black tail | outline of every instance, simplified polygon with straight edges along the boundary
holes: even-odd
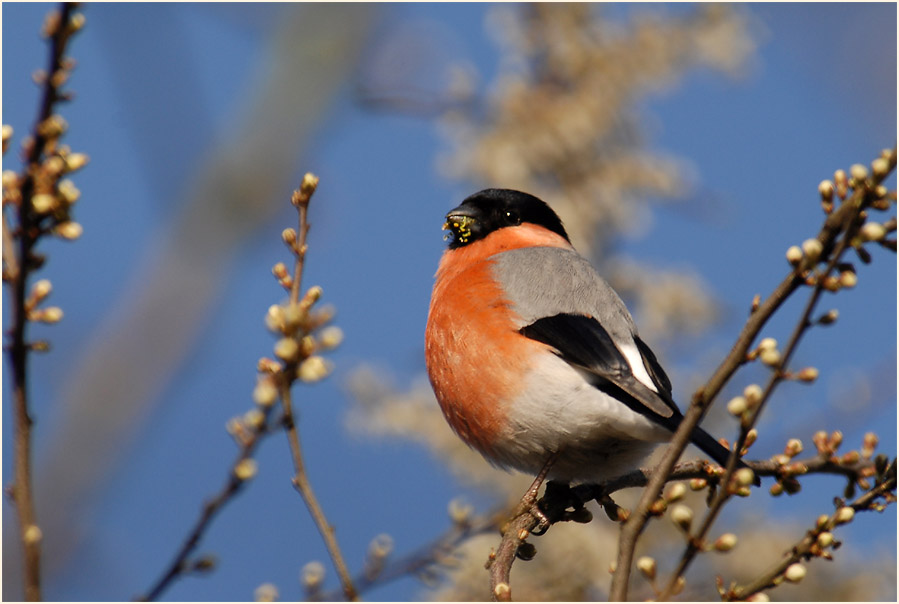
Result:
[[[697,446],[717,463],[722,466],[726,467],[730,452],[728,449],[723,446],[708,433],[697,425],[693,430],[691,437],[691,442]],[[738,460],[737,467],[739,468],[748,467],[742,460]],[[754,481],[755,486],[760,486],[761,482],[760,477],[756,475]]]

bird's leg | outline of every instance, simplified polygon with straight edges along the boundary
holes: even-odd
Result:
[[[523,496],[511,517],[515,518],[524,513],[530,513],[538,520],[538,524],[532,532],[536,535],[541,535],[547,531],[551,523],[540,507],[537,503],[537,494],[549,471],[558,457],[558,453],[553,453],[547,460],[530,487]],[[547,485],[548,489],[550,485],[556,483],[551,481]]]

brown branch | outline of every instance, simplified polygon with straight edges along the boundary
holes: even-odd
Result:
[[[24,564],[23,578],[25,599],[29,601],[41,600],[41,547],[43,536],[38,524],[33,493],[32,450],[31,434],[33,422],[29,409],[28,362],[30,349],[26,336],[26,328],[28,321],[27,297],[28,279],[33,269],[39,266],[33,254],[33,250],[41,235],[40,218],[32,206],[32,196],[34,192],[34,176],[37,172],[48,141],[42,126],[52,114],[55,104],[62,98],[59,89],[63,78],[52,77],[66,71],[63,62],[68,41],[77,28],[72,23],[75,4],[62,4],[58,13],[51,13],[45,25],[50,47],[47,70],[37,117],[27,154],[19,192],[16,232],[12,237],[18,248],[13,250],[5,208],[3,212],[3,258],[7,271],[4,278],[12,284],[13,322],[12,341],[9,347],[9,357],[13,369],[14,415],[14,480],[9,492],[14,502],[19,522]]]
[[[240,446],[240,452],[231,468],[228,478],[219,492],[204,504],[199,517],[172,561],[157,581],[145,595],[136,598],[142,600],[156,600],[178,577],[195,569],[204,563],[203,559],[192,563],[188,560],[196,549],[203,536],[220,510],[240,491],[242,487],[255,473],[255,465],[252,455],[264,436],[269,433],[269,419],[273,408],[274,394],[267,400],[257,400],[258,410],[262,413],[261,418],[254,423],[239,420],[228,426]],[[301,279],[305,249],[305,240],[308,228],[305,209],[312,191],[306,191],[305,197],[298,201],[299,191],[294,194],[293,201],[300,211],[301,237],[299,244],[291,246],[298,257],[293,281],[289,286],[292,303],[298,304],[299,283]],[[284,388],[277,390],[282,399],[284,413],[281,424],[287,427],[288,433],[295,430],[290,404],[290,385],[293,381],[285,377],[289,375],[296,376],[296,363],[291,364],[282,371],[280,366],[271,366],[275,361],[266,366],[265,360],[260,362],[260,371],[275,374]],[[295,442],[291,438],[291,447]]]
[[[786,552],[783,558],[745,586],[732,588],[722,596],[726,601],[745,600],[756,593],[779,584],[788,568],[804,559],[809,560],[815,557],[832,558],[828,548],[834,543],[829,533],[838,526],[850,522],[853,514],[845,511],[848,506],[854,512],[871,510],[878,498],[885,497],[888,503],[896,500],[891,494],[897,487],[896,467],[895,460],[891,467],[891,473],[884,480],[867,491],[850,504],[845,505],[839,500],[836,505],[836,510],[831,516],[820,519],[811,530]],[[821,538],[824,533],[828,534],[828,538]]]
[[[279,393],[284,414],[284,420],[295,471],[292,483],[302,498],[323,540],[334,565],[342,585],[345,598],[350,601],[358,601],[359,597],[337,541],[333,527],[329,524],[308,478],[300,444],[292,407],[290,388],[297,375],[298,362],[287,362],[280,374]],[[298,238],[295,245],[291,245],[296,257],[295,267],[290,289],[290,305],[300,306],[299,295],[307,246],[306,242],[309,226],[307,219],[308,204],[319,180],[311,174],[306,174],[300,188],[293,195],[292,202],[298,208],[299,218]]]
[[[844,235],[838,244],[826,268],[818,277],[803,311],[785,348],[780,361],[773,369],[759,401],[748,420],[741,422],[741,427],[735,450],[742,450],[750,430],[757,424],[762,411],[777,385],[786,379],[786,366],[796,349],[802,336],[812,326],[811,317],[824,289],[825,279],[832,273],[848,246],[852,229],[857,227],[858,213],[852,213],[846,221]],[[687,569],[700,551],[708,532],[726,503],[733,495],[733,491],[728,488],[719,489],[696,533],[690,537],[676,569],[671,575],[669,581],[659,596],[660,600],[670,599]],[[731,476],[736,466],[736,456],[731,455],[728,461],[726,477]],[[858,212],[862,209],[859,205]]]
[[[501,507],[490,512],[459,522],[454,522],[453,526],[427,544],[403,556],[386,563],[378,573],[361,572],[353,580],[359,594],[404,577],[428,572],[430,568],[441,565],[452,553],[454,549],[467,538],[499,530],[499,524],[509,508]],[[315,601],[335,601],[343,595],[339,589],[328,592],[316,594]]]
[[[224,485],[216,495],[204,503],[201,514],[172,561],[163,573],[146,594],[135,598],[136,600],[147,601],[157,600],[176,578],[199,567],[203,562],[199,560],[193,564],[188,563],[189,557],[193,554],[205,533],[218,513],[240,490],[253,473],[252,455],[267,432],[266,428],[271,409],[270,406],[263,411],[265,420],[259,427],[245,431],[241,428],[235,434],[241,448]]]
[[[616,571],[613,576],[609,599],[620,601],[626,600],[628,584],[636,543],[648,520],[650,507],[659,496],[667,477],[689,442],[692,431],[702,418],[724,386],[743,363],[752,343],[768,320],[790,295],[805,282],[804,272],[813,268],[815,263],[803,261],[788,275],[767,299],[756,308],[744,326],[733,348],[706,384],[695,393],[682,421],[634,511],[623,526],[619,540],[619,549]],[[829,214],[817,238],[822,247],[821,258],[828,258],[832,251],[840,234],[850,225],[873,199],[873,191],[896,166],[896,149],[886,158],[888,169],[869,178],[835,211]],[[738,447],[734,449],[728,462],[725,482],[729,480],[736,466]],[[741,434],[741,442],[746,435]]]
[[[511,567],[522,543],[543,521],[552,524],[564,520],[589,521],[590,516],[564,511],[570,507],[577,509],[594,499],[607,509],[607,513],[618,507],[608,498],[611,494],[626,488],[642,487],[648,484],[656,469],[648,468],[636,470],[598,485],[581,485],[569,489],[564,494],[555,496],[553,502],[548,494],[538,502],[538,506],[543,512],[543,518],[536,514],[532,505],[519,504],[504,530],[500,545],[490,562],[492,596],[499,601],[511,600],[510,575]],[[758,476],[769,476],[779,478],[810,474],[831,474],[844,476],[853,484],[861,478],[872,473],[876,464],[873,460],[861,458],[845,462],[831,455],[820,454],[804,459],[791,459],[786,464],[777,460],[749,461],[743,460]],[[720,485],[725,470],[702,459],[679,463],[667,477],[666,482],[699,478],[707,480],[709,484]],[[526,500],[534,487],[532,486],[522,500]]]
[[[538,492],[549,471],[559,455],[554,454],[547,461],[517,506],[510,521],[502,530],[503,535],[499,546],[488,562],[490,573],[490,583],[491,593],[494,601],[511,601],[511,585],[510,576],[512,563],[519,553],[519,549],[527,537],[539,522],[548,520],[535,506]]]

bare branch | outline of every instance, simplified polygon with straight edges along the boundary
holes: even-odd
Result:
[[[75,14],[76,4],[63,3],[58,10],[49,14],[44,25],[44,35],[48,38],[49,48],[47,71],[43,79],[40,105],[30,141],[26,145],[25,166],[15,185],[16,191],[8,192],[4,178],[3,209],[3,247],[4,281],[10,283],[12,288],[13,322],[9,355],[13,371],[14,413],[14,480],[9,492],[17,510],[24,555],[24,598],[30,601],[41,600],[41,547],[43,536],[36,516],[33,487],[31,427],[33,423],[30,413],[28,379],[28,354],[32,348],[26,337],[26,324],[35,317],[29,303],[28,281],[30,276],[43,262],[34,252],[39,239],[49,232],[44,225],[46,216],[34,204],[37,185],[55,192],[62,167],[51,174],[45,163],[51,156],[62,162],[57,150],[57,141],[64,131],[62,118],[52,119],[55,105],[66,97],[61,89],[71,68],[64,59],[70,37],[83,26],[83,17]],[[15,229],[10,227],[6,213],[7,201],[15,210]],[[55,317],[54,322],[62,316],[56,308]],[[43,182],[35,183],[39,176],[46,176]],[[43,198],[53,200],[50,192]]]
[[[292,408],[292,402],[290,389],[297,376],[301,355],[292,361],[287,361],[283,369],[279,374],[278,387],[284,415],[284,422],[294,465],[295,473],[292,482],[304,501],[314,522],[320,533],[342,584],[345,598],[350,601],[358,601],[359,597],[337,541],[333,527],[329,524],[314,492],[306,470]],[[298,238],[294,243],[292,235],[288,235],[285,240],[294,252],[296,260],[290,290],[290,304],[299,308],[312,306],[319,295],[310,296],[314,290],[310,290],[301,302],[299,295],[307,247],[306,240],[309,228],[307,219],[308,205],[319,179],[311,174],[306,174],[300,189],[294,192],[291,202],[298,208],[299,218]]]
[[[727,382],[746,360],[750,346],[768,320],[784,301],[801,286],[818,263],[839,256],[833,252],[836,245],[840,245],[840,254],[848,243],[836,241],[842,232],[847,240],[859,226],[859,216],[875,199],[875,189],[896,166],[896,147],[884,159],[886,169],[880,170],[858,183],[851,197],[845,200],[836,211],[829,213],[817,238],[821,249],[817,258],[804,258],[765,301],[753,310],[731,351],[707,383],[694,394],[692,402],[641,498],[637,507],[623,527],[619,542],[619,552],[616,571],[613,576],[610,599],[622,601],[626,599],[628,582],[637,539],[648,521],[650,507],[658,497],[669,473],[688,444],[691,433]],[[736,467],[737,455],[748,429],[741,431],[741,437],[729,460],[725,482],[729,480]],[[817,298],[814,294],[807,307],[812,307]],[[714,519],[716,512],[710,517],[709,526]],[[831,261],[829,271],[834,267]]]
[[[886,477],[850,504],[844,505],[842,501],[836,500],[836,510],[832,515],[819,517],[812,529],[786,552],[783,558],[752,581],[744,586],[732,588],[722,595],[726,601],[742,601],[767,588],[778,585],[784,580],[789,568],[803,560],[810,560],[815,557],[832,558],[830,551],[840,544],[833,539],[831,531],[838,526],[850,522],[855,512],[873,510],[882,511],[882,504],[875,503],[882,497],[888,502],[895,502],[895,490],[897,485],[896,464],[894,459]]]

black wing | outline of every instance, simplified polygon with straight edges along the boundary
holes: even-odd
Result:
[[[683,417],[672,398],[670,381],[650,348],[638,337],[633,338],[648,372],[658,392],[653,391],[634,376],[626,359],[606,331],[597,320],[583,315],[560,314],[540,319],[520,330],[524,336],[551,346],[562,359],[584,372],[593,386],[617,399],[632,409],[674,432],[679,425]],[[726,465],[730,452],[698,425],[691,435],[691,441],[722,466]],[[761,483],[756,476],[756,485]]]
[[[593,386],[619,400],[636,412],[646,416],[673,431],[677,428],[682,415],[671,397],[670,382],[647,346],[638,340],[638,348],[645,359],[651,359],[648,370],[658,391],[654,391],[635,378],[626,359],[606,331],[597,320],[586,316],[569,314],[560,314],[540,319],[520,330],[523,335],[551,346],[562,359],[585,372]]]

